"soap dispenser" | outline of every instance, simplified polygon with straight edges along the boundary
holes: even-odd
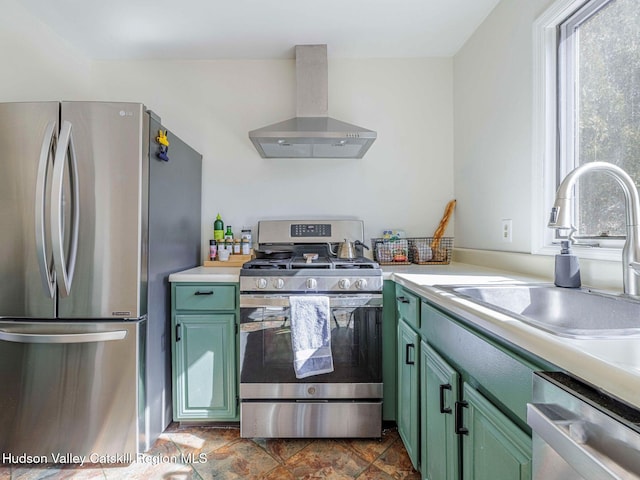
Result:
[[[555,256],[555,285],[560,287],[575,288],[579,288],[581,285],[580,270],[578,259],[572,252],[569,241],[564,239],[561,243],[561,253]]]

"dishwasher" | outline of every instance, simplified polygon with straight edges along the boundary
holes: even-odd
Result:
[[[571,480],[578,479],[597,480],[620,479],[640,479],[640,412],[596,389],[566,374],[558,372],[536,372],[533,376],[533,402],[527,405],[527,421],[533,431],[533,480]]]

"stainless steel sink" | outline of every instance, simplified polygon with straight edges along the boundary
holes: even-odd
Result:
[[[627,297],[600,293],[585,289],[569,289],[557,287],[551,284],[535,284],[537,285],[438,286],[441,290],[446,290],[479,304],[502,312],[533,326],[556,335],[575,338],[605,338],[612,339],[631,336],[640,336],[640,302]]]

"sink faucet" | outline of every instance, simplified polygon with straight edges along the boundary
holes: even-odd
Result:
[[[558,188],[554,205],[551,211],[548,227],[556,229],[574,229],[571,214],[571,205],[573,197],[573,187],[577,181],[584,173],[592,171],[601,171],[613,177],[623,189],[625,202],[626,224],[626,240],[622,252],[623,274],[623,287],[624,293],[636,297],[640,297],[640,252],[639,244],[640,236],[639,223],[640,203],[638,191],[633,180],[624,170],[613,164],[605,162],[590,162],[582,165],[569,172],[563,180]]]

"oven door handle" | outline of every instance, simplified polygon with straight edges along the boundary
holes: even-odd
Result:
[[[577,418],[561,418],[556,408],[552,411],[544,404],[529,404],[527,406],[527,422],[535,433],[556,452],[573,468],[586,478],[624,478],[625,469],[606,455],[589,445],[587,433],[585,427],[585,422]]]
[[[382,307],[382,294],[359,294],[357,295],[327,295],[330,304],[330,308],[353,308]],[[240,308],[280,307],[290,307],[289,296],[285,295],[260,295],[244,294],[240,293]]]

